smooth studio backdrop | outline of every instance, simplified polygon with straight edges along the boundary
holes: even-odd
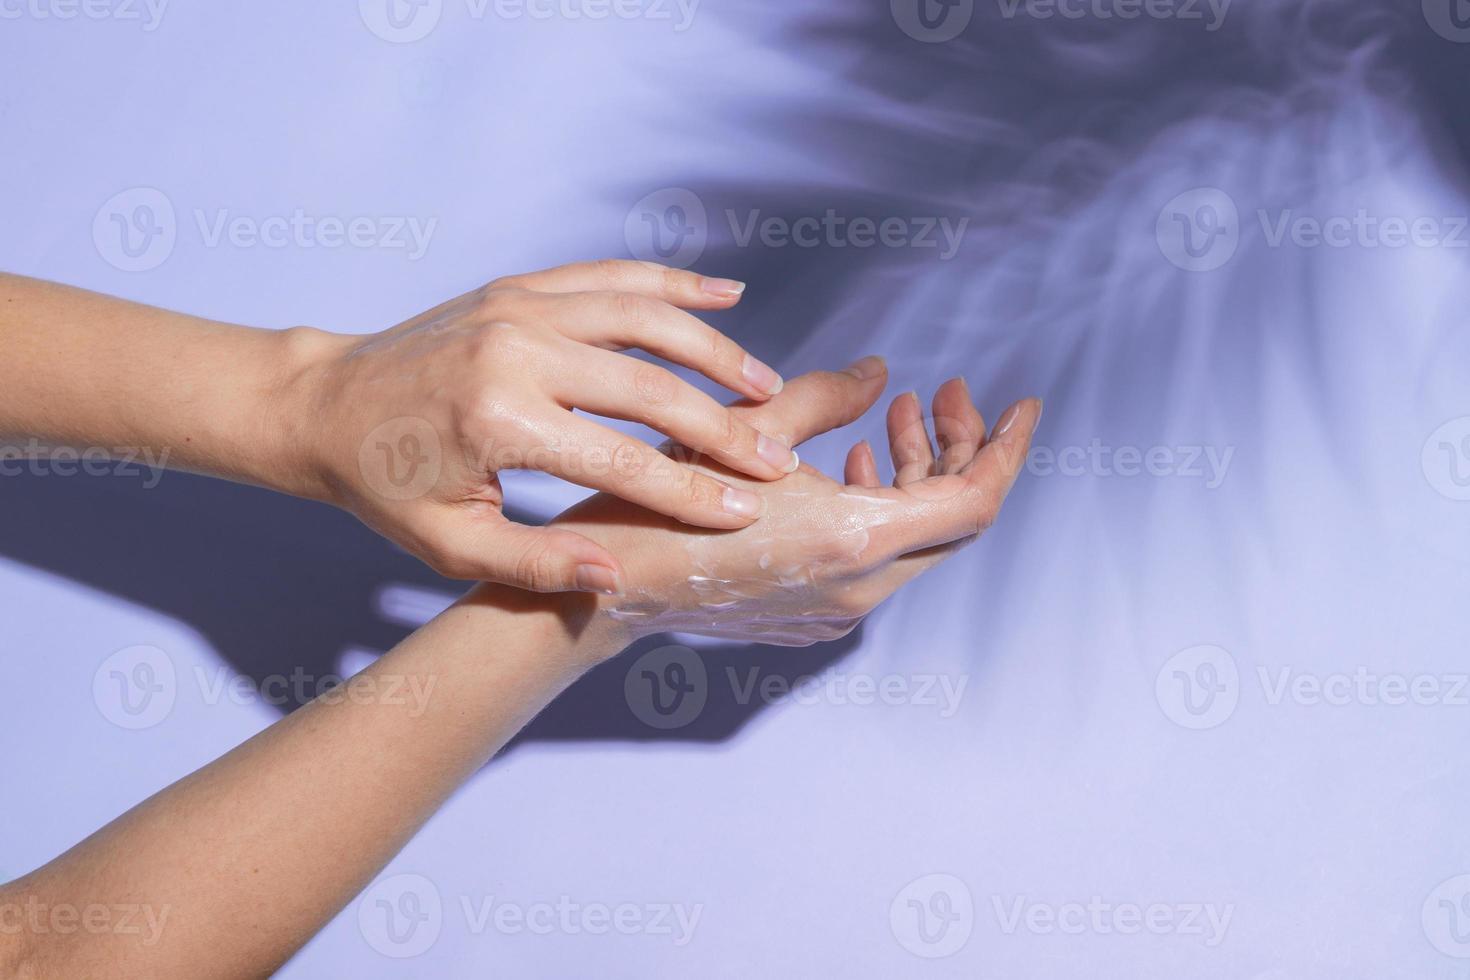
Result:
[[[677,636],[642,645],[572,690],[466,787],[282,976],[1451,978],[1470,968],[1465,592],[1470,585],[1470,379],[1463,99],[1470,33],[1453,3],[1170,3],[850,2],[364,0],[360,3],[0,2],[0,267],[238,323],[376,331],[499,275],[600,256],[659,258],[751,282],[745,302],[716,322],[788,375],[884,353],[896,392],[964,373],[989,414],[1029,393],[1047,400],[1036,452],[998,524],[977,546],[890,601],[851,639],[806,650],[738,648]],[[457,592],[344,515],[258,491],[135,466],[88,476],[53,465],[0,477],[1,876],[18,876],[280,717],[325,678],[359,669]],[[581,492],[545,479],[509,480],[510,503],[524,519],[549,517]],[[878,416],[802,455],[833,470],[852,440],[881,434]]]

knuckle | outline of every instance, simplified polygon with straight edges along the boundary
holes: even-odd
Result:
[[[515,580],[524,587],[536,591],[553,591],[561,585],[558,565],[554,555],[545,543],[537,542],[525,547],[517,557],[514,564]]]
[[[998,515],[999,505],[992,499],[986,499],[977,509],[975,513],[975,526],[974,535],[978,536],[988,530],[993,526]]]
[[[847,624],[847,632],[857,625],[871,610],[874,604],[867,594],[857,589],[849,589],[839,596],[835,604],[838,614]]]
[[[698,511],[721,511],[721,497],[723,490],[716,482],[685,467],[680,467],[682,473],[680,491],[681,499],[692,509]]]
[[[813,558],[839,574],[844,571],[847,565],[858,561],[858,556],[855,552],[853,543],[847,535],[836,529],[830,529],[817,536],[812,546]]]
[[[731,374],[740,375],[744,354],[742,348],[711,327],[704,335],[703,342],[709,364],[726,368]]]
[[[614,288],[627,280],[628,276],[627,265],[621,260],[609,258],[604,258],[593,261],[592,266],[597,276],[607,285]]]
[[[651,267],[656,271],[661,292],[664,296],[679,296],[684,294],[689,284],[689,274],[684,271],[664,266],[655,265]]]
[[[716,423],[715,444],[713,448],[717,448],[727,453],[735,453],[742,449],[751,441],[746,438],[747,427],[729,410],[721,409]]]
[[[640,294],[627,292],[615,292],[612,300],[616,316],[627,327],[637,330],[646,327],[652,318],[652,301]]]
[[[634,370],[633,379],[634,393],[639,405],[645,409],[665,406],[671,403],[677,396],[679,381],[671,372],[656,365],[648,364],[641,364]]]
[[[650,481],[649,468],[649,454],[640,444],[630,441],[620,443],[613,448],[610,463],[613,474],[622,482],[635,483],[641,481]]]
[[[483,288],[479,294],[475,306],[482,319],[488,322],[505,315],[514,297],[521,291],[513,286],[503,284],[503,281],[498,280]]]
[[[1025,462],[1026,456],[1025,448],[1021,445],[1004,441],[993,441],[986,446],[987,450],[994,454],[994,467],[1002,479],[1008,483],[1016,478]]]
[[[526,421],[522,412],[514,401],[506,397],[503,390],[485,390],[471,400],[461,419],[461,434],[474,439],[484,438],[498,441],[512,441],[525,431]]]
[[[465,341],[467,358],[474,363],[494,362],[499,363],[515,355],[525,339],[520,328],[508,322],[496,321],[475,326],[467,335]]]

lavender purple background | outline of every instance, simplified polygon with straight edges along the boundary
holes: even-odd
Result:
[[[653,257],[655,243],[701,271],[749,279],[748,299],[717,323],[788,374],[885,353],[896,392],[964,372],[990,414],[1023,394],[1046,397],[1039,455],[984,542],[881,608],[850,641],[795,651],[662,639],[704,681],[676,727],[649,710],[632,653],[586,679],[455,797],[371,888],[284,969],[282,976],[451,976],[1449,978],[1470,974],[1466,601],[1470,578],[1470,233],[1465,232],[1470,9],[1462,0],[1166,3],[980,0],[843,3],[380,0],[326,4],[0,0],[1,267],[239,323],[375,331],[500,274],[604,255]],[[18,875],[275,720],[285,706],[218,686],[356,670],[455,593],[407,557],[327,509],[185,475],[51,473],[0,478],[0,608],[4,614],[0,877]],[[578,491],[528,477],[510,487],[522,517],[549,517]],[[356,243],[335,244],[331,226],[262,242],[297,213],[359,225]],[[544,934],[494,914],[501,903],[537,918],[540,903],[578,910]],[[803,454],[832,469],[856,435],[878,436],[877,416]],[[592,934],[583,913],[636,908],[638,926]],[[111,683],[152,664],[158,700]],[[816,674],[796,698],[762,699],[759,687]],[[859,217],[890,232],[868,246]],[[659,907],[700,916],[689,931]]]

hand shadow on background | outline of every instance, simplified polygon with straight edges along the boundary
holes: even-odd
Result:
[[[344,650],[384,651],[406,636],[412,626],[384,610],[384,587],[448,600],[466,590],[466,583],[447,581],[340,510],[254,488],[182,473],[166,472],[151,489],[143,476],[8,476],[0,481],[0,554],[187,623],[203,635],[233,669],[259,686],[267,677],[291,677],[298,669],[311,679],[340,674]],[[739,644],[702,646],[697,659],[708,668],[707,702],[694,718],[679,727],[657,727],[642,720],[624,686],[638,655],[673,641],[652,636],[583,677],[518,735],[511,747],[529,742],[642,741],[720,742],[731,738],[769,703],[758,697],[740,697],[725,664],[740,665],[743,680],[754,667],[762,679],[779,678],[788,684],[835,663],[856,645],[857,635],[802,650]],[[112,650],[75,652],[99,659],[132,643],[119,636]]]

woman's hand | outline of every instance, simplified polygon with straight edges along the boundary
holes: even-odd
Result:
[[[0,931],[0,972],[7,976],[254,977],[272,974],[366,884],[439,806],[523,725],[588,667],[617,653],[637,633],[676,629],[776,643],[803,644],[840,635],[902,583],[973,537],[991,521],[1020,467],[1041,406],[1029,400],[1009,409],[989,439],[961,381],[943,385],[934,401],[937,459],[913,396],[897,398],[889,414],[890,443],[899,475],[896,488],[880,488],[873,454],[862,443],[849,455],[846,487],[805,468],[766,487],[708,468],[767,498],[767,516],[753,527],[725,532],[696,530],[604,494],[562,515],[559,530],[586,534],[626,557],[626,596],[544,595],[483,584],[349,681],[357,697],[330,691],[204,768],[150,798],[41,868],[0,888],[0,907],[74,908],[81,902],[162,910],[167,925],[150,939],[95,930]],[[805,375],[765,405],[737,407],[740,416],[792,444],[855,419],[879,396],[886,376],[880,360],[868,358],[846,373]],[[386,691],[424,691],[422,701]]]
[[[328,497],[450,578],[490,580],[536,591],[613,591],[623,574],[615,551],[564,528],[535,528],[513,523],[503,515],[500,469],[537,469],[607,493],[685,524],[726,529],[746,527],[760,518],[762,501],[735,472],[762,480],[778,480],[799,462],[786,443],[762,435],[744,414],[729,410],[664,368],[614,352],[635,347],[694,369],[751,400],[764,400],[782,389],[779,375],[684,309],[725,309],[737,303],[743,285],[641,262],[607,261],[502,279],[370,338],[345,338],[308,384],[312,450]],[[725,465],[723,472],[682,465],[647,445],[573,413],[573,409],[645,424]]]
[[[933,421],[939,452],[932,448],[917,396],[908,393],[893,401],[888,416],[890,449],[897,476],[893,487],[880,486],[876,462],[867,443],[859,443],[848,456],[844,486],[805,465],[777,483],[758,486],[708,463],[708,471],[762,494],[767,503],[762,521],[738,531],[712,532],[686,527],[606,495],[593,497],[556,518],[552,526],[587,536],[622,556],[626,578],[621,595],[601,600],[603,614],[622,626],[625,642],[650,632],[677,631],[796,647],[843,636],[899,586],[975,538],[991,524],[1023,464],[1042,408],[1034,398],[1010,406],[989,435],[962,379],[946,382],[933,398]],[[879,358],[867,358],[842,373],[819,372],[796,379],[768,403],[733,408],[747,422],[793,445],[859,418],[883,391],[887,373]]]

